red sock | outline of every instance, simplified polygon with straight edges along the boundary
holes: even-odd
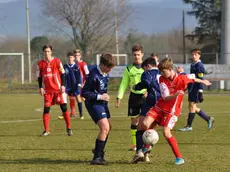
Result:
[[[69,130],[71,128],[70,125],[70,116],[68,111],[64,112],[63,114],[66,124],[66,126]]]
[[[74,96],[70,96],[69,98],[70,102],[70,107],[72,116],[73,115],[75,115],[75,97]]]
[[[43,123],[45,131],[49,131],[49,127],[50,117],[49,113],[45,114],[43,114]]]
[[[181,156],[179,149],[177,142],[178,141],[174,138],[176,137],[171,136],[173,137],[171,137],[167,140],[169,144],[170,145],[173,152],[176,158],[182,158],[182,154]]]

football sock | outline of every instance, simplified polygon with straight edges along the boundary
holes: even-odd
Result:
[[[49,127],[50,117],[49,113],[45,114],[43,114],[43,123],[45,131],[49,131]]]
[[[200,110],[197,114],[203,119],[206,121],[208,121],[210,118],[204,111]]]
[[[70,123],[70,116],[68,111],[64,112],[63,114],[66,124],[67,129],[70,129],[71,128]]]
[[[143,142],[142,135],[143,137],[144,130],[139,130],[137,131],[136,132],[136,148],[137,146],[136,152],[137,152],[141,149],[142,149],[144,143]]]
[[[82,102],[81,102],[77,104],[79,105],[78,106],[80,117],[82,116]]]
[[[187,126],[190,127],[192,126],[192,123],[194,119],[195,115],[195,113],[189,113],[188,116],[187,122]]]
[[[95,147],[94,159],[100,157],[104,156],[103,155],[105,145],[105,141],[104,141],[97,139],[96,138]]]
[[[136,138],[137,126],[135,125],[131,125],[131,134],[132,144],[135,145],[136,145]]]
[[[172,137],[171,137],[167,140],[169,144],[170,145],[173,152],[176,158],[182,158],[182,154],[181,156],[179,149],[177,142],[177,141],[173,135]]]
[[[74,115],[75,113],[75,97],[73,96],[71,96],[69,97],[70,103],[71,114]]]

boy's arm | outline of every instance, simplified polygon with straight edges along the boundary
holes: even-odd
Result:
[[[41,72],[38,64],[37,67],[36,73],[38,80],[38,84],[41,96],[45,95],[44,94],[44,90],[42,82],[43,82],[43,77],[42,79]]]
[[[194,82],[199,83],[201,83],[207,86],[213,85],[212,84],[210,81],[206,80],[202,80],[198,78],[196,78],[195,77]]]
[[[123,74],[121,84],[120,82],[120,87],[119,87],[117,99],[122,99],[127,87],[129,83],[129,77],[127,68],[126,68]]]
[[[148,88],[151,82],[151,76],[149,75],[145,72],[144,72],[141,77],[141,82],[140,82],[136,85],[134,85],[133,89],[136,90],[140,90]]]
[[[96,80],[93,76],[89,74],[89,75],[86,80],[86,81],[82,90],[82,97],[83,97],[87,100],[97,100],[97,98],[98,94],[94,91],[96,88]]]

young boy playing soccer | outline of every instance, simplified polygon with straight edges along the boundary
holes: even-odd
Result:
[[[85,105],[88,112],[92,119],[98,126],[100,130],[95,143],[95,149],[93,150],[94,154],[93,160],[91,162],[92,165],[104,165],[107,163],[104,159],[104,150],[108,137],[109,132],[111,128],[111,122],[110,113],[108,107],[108,103],[110,98],[108,94],[107,93],[109,77],[108,74],[115,65],[115,59],[110,53],[106,53],[101,55],[100,61],[100,65],[91,70],[87,78],[84,86],[82,90],[82,95],[85,99]]]
[[[133,86],[137,84],[141,81],[141,76],[144,71],[141,67],[142,62],[142,58],[144,55],[143,49],[141,45],[136,45],[132,47],[133,60],[133,64],[127,66],[123,74],[122,80],[118,91],[117,100],[115,106],[116,107],[118,108],[120,106],[121,100],[122,99],[127,87],[129,86],[131,91],[129,96],[128,105],[128,115],[131,119],[131,129],[132,145],[130,149],[128,150],[133,151],[137,150],[136,149],[136,135],[138,119],[140,114],[141,106],[142,108],[144,93],[146,92],[145,88],[144,90],[135,90],[134,91]]]
[[[59,104],[63,114],[66,124],[67,133],[70,137],[72,135],[72,131],[70,127],[70,116],[68,111],[67,110],[67,102],[65,90],[65,71],[61,62],[60,59],[56,58],[52,56],[52,46],[48,45],[44,45],[46,46],[43,46],[44,59],[39,61],[38,63],[37,70],[37,74],[40,92],[41,96],[45,97],[44,98],[44,104],[43,121],[44,129],[45,129],[41,136],[46,136],[50,135],[49,123],[50,121],[50,116],[49,112],[52,105]]]
[[[160,89],[161,93],[161,97],[154,107],[151,108],[147,114],[143,122],[143,130],[147,130],[155,123],[163,127],[163,134],[165,138],[168,142],[176,158],[175,164],[179,165],[185,163],[179,150],[176,138],[170,133],[176,123],[179,116],[181,112],[182,107],[182,103],[184,95],[184,91],[189,83],[193,83],[195,82],[204,84],[208,86],[212,84],[207,80],[201,80],[194,77],[194,75],[178,75],[173,69],[173,61],[169,58],[165,58],[159,63],[158,67],[161,73],[161,76],[159,80]],[[141,149],[140,149],[133,159],[132,163],[136,163],[143,159],[144,155]]]
[[[139,121],[137,125],[136,140],[136,145],[137,149],[136,152],[137,154],[140,149],[143,149],[144,153],[144,161],[146,162],[150,162],[149,157],[147,152],[150,150],[148,149],[150,145],[145,145],[145,147],[143,147],[142,134],[143,136],[144,130],[142,130],[143,126],[142,125],[146,115],[150,108],[154,106],[159,99],[161,95],[159,84],[159,79],[160,75],[157,66],[155,58],[149,57],[142,63],[142,69],[143,67],[145,71],[142,75],[141,78],[141,82],[140,82],[132,88],[135,90],[138,90],[147,89],[147,96],[142,108],[141,107],[141,112],[139,117]]]
[[[79,67],[78,66],[75,62],[75,58],[73,53],[72,52],[68,52],[67,56],[68,58],[68,63],[64,65],[64,68],[66,77],[66,93],[68,94],[70,102],[71,116],[71,117],[75,117],[75,100],[80,93],[81,88],[82,80]],[[60,116],[58,118],[60,119],[64,116]]]
[[[183,128],[179,129],[179,131],[183,131],[184,132],[188,131],[192,131],[192,123],[196,114],[197,114],[208,123],[208,129],[209,131],[212,127],[214,122],[214,118],[209,116],[203,111],[199,108],[197,107],[197,103],[199,103],[203,102],[203,87],[202,83],[190,83],[188,87],[188,90],[189,112],[187,121],[187,125]],[[205,71],[204,66],[200,59],[201,55],[201,51],[199,49],[195,49],[191,51],[193,63],[191,65],[190,70],[190,74],[193,74],[198,78],[202,80],[203,80],[204,73]]]

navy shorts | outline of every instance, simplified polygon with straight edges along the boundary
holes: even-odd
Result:
[[[76,96],[80,94],[80,90],[73,92],[71,91],[69,91],[65,92],[69,95],[67,96]]]
[[[136,94],[131,92],[129,96],[128,107],[128,116],[133,117],[139,116],[141,111],[142,106],[144,101],[143,96],[143,94]]]
[[[150,109],[151,108],[156,104],[150,104],[146,102],[145,102],[142,107],[141,110],[140,116],[146,116],[147,113]]]
[[[199,91],[197,90],[191,90],[193,91],[189,91],[188,94],[188,101],[191,102],[198,103],[198,95]]]
[[[85,105],[87,110],[93,121],[97,124],[99,120],[104,119],[102,118],[106,118],[109,119],[110,117],[110,113],[108,108],[108,104],[106,103],[101,103],[89,102],[85,102]]]

